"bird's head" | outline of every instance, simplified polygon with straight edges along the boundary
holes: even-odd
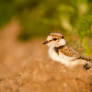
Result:
[[[50,47],[55,48],[53,47],[58,47],[66,45],[66,42],[63,35],[59,33],[52,33],[46,38],[48,39],[44,42],[42,43],[48,45]]]

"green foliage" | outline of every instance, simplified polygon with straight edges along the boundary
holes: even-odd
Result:
[[[64,30],[65,32],[65,34],[75,34],[75,33],[79,34],[79,36],[83,44],[82,43],[84,50],[85,53],[89,53],[88,47],[89,47],[87,43],[88,42],[87,39],[90,38],[91,40],[92,30],[92,0],[4,0],[0,1],[0,27],[1,27],[5,24],[15,16],[17,16],[16,19],[17,17],[20,21],[22,28],[21,33],[19,37],[20,39],[25,40],[29,39],[31,37],[44,36],[46,35],[53,30],[56,29]]]
[[[91,55],[91,51],[88,45],[88,42],[87,37],[90,37],[90,40],[92,40],[92,32],[91,28],[92,24],[92,14],[87,14],[81,17],[80,18],[78,21],[78,32],[80,36],[81,40],[84,50],[85,54],[87,55]]]
[[[1,27],[9,21],[12,17],[13,15],[14,17],[14,10],[13,12],[14,6],[14,4],[12,0],[3,0],[1,1],[0,2],[0,27]]]
[[[86,56],[90,56],[92,54],[87,42],[88,42],[86,37],[85,37],[83,38],[82,39],[82,45]]]
[[[88,15],[85,15],[79,18],[81,19],[78,21],[78,31],[81,37],[83,38],[90,35],[91,33],[90,26],[91,28],[92,22],[92,15],[90,14],[86,14]]]
[[[24,11],[20,11],[23,13],[18,17],[20,18],[22,22],[21,23],[23,26],[24,27],[22,32],[27,33],[25,34],[30,34],[31,37],[36,36],[44,36],[48,34],[51,30],[52,29],[56,26],[58,26],[58,22],[56,20],[56,8],[55,10],[56,5],[60,2],[58,0],[56,1],[51,1],[53,0],[49,1],[48,0],[46,1],[41,1],[39,5],[38,3],[35,7],[32,8],[32,6],[30,10],[26,9]],[[21,34],[20,38],[22,36]]]

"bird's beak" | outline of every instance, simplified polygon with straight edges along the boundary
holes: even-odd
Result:
[[[47,44],[48,42],[49,41],[44,41],[43,44]]]

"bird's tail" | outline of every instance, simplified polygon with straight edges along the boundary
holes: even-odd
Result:
[[[92,66],[92,59],[89,57],[82,56],[79,58],[86,60],[86,62],[83,66],[84,69],[87,70],[91,68]]]

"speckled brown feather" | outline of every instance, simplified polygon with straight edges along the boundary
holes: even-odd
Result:
[[[74,50],[71,48],[67,46],[64,46],[58,49],[59,53],[62,53],[67,56],[72,57],[79,57],[79,53]]]
[[[73,60],[80,59],[88,61],[87,62],[84,66],[87,64],[87,69],[89,65],[90,68],[92,65],[92,59],[86,56],[80,55],[78,52],[71,48],[67,46],[63,46],[59,48],[58,49],[58,53],[62,53],[67,56],[71,57],[75,57],[75,59]],[[86,67],[85,66],[85,68],[86,68]]]
[[[52,38],[57,38],[58,40],[62,38],[63,35],[59,33],[51,33],[50,36],[54,37]]]

